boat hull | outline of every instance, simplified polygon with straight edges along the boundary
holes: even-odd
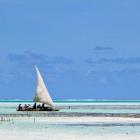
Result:
[[[23,108],[21,109],[17,109],[17,111],[60,111],[57,109],[46,108],[44,109],[38,109],[26,108],[27,109]]]

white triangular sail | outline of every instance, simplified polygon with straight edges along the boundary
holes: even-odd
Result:
[[[50,105],[54,110],[55,106],[50,96],[46,86],[41,75],[41,74],[38,69],[37,66],[35,66],[37,74],[37,86],[36,93],[34,98],[34,102],[38,102]]]

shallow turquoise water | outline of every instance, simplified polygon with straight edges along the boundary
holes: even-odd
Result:
[[[64,121],[65,117],[55,118],[60,120],[61,123],[51,123],[48,119],[44,117],[45,119],[44,121],[42,117],[36,117],[34,123],[34,118],[32,117],[24,117],[16,118],[12,117],[10,121],[0,121],[0,140],[18,140],[16,139],[25,140],[60,140],[104,140],[102,139],[111,140],[138,140],[140,137],[140,122],[137,122],[132,124],[131,121],[127,123],[123,124],[123,122],[116,122],[118,123],[113,122],[113,124],[109,122],[104,123],[104,122],[86,123],[78,122],[76,117],[72,117],[73,123],[69,123],[69,121]],[[140,108],[139,110],[140,102],[138,101],[134,101],[129,102],[129,101],[125,102],[103,101],[98,102],[94,101],[78,101],[80,102],[72,101],[57,101],[56,104],[57,107],[61,107],[60,112],[84,112],[107,113],[140,113]],[[9,114],[28,113],[26,112],[17,112],[16,109],[19,103],[26,104],[34,104],[30,101],[0,101],[0,114]],[[96,109],[93,109],[92,106],[96,106]],[[69,106],[71,106],[71,109],[69,109]],[[106,109],[102,109],[103,106]],[[128,107],[125,110],[124,107]],[[117,110],[116,108],[117,105]],[[93,119],[94,121],[94,116]],[[10,118],[5,118],[8,119]],[[88,118],[87,121],[88,122]]]
[[[74,99],[76,100],[72,99],[74,100],[54,100],[55,103],[140,103],[140,100],[91,100],[93,99],[85,100],[78,100]],[[32,103],[32,100],[0,100],[0,102],[28,102]]]
[[[140,113],[140,101],[134,101],[128,102],[130,101],[121,102],[117,101],[117,103],[113,101],[111,102],[110,100],[109,102],[105,101],[92,101],[94,102],[90,101],[77,102],[69,101],[60,101],[55,103],[58,108],[60,107],[61,108],[59,112],[77,112],[81,113],[85,112],[86,113]],[[30,104],[33,105],[33,102],[29,101],[20,101],[22,102],[16,101],[11,101],[7,100],[9,101],[0,101],[0,114],[24,114],[28,112],[20,112],[16,111],[17,106],[21,103],[22,105],[26,104]],[[95,106],[96,106],[96,108],[92,108]],[[70,110],[69,107],[69,106],[71,106]],[[117,109],[116,107],[117,105]],[[129,107],[130,105],[130,109]]]

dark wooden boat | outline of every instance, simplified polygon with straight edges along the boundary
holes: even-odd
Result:
[[[60,111],[58,109],[54,109],[50,108],[39,109],[27,108],[20,108],[22,109],[17,109],[17,111]]]

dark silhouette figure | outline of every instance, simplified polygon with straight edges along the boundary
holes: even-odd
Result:
[[[37,104],[37,109],[41,109],[42,108],[40,104],[38,106]]]
[[[22,109],[21,104],[19,104],[18,109],[21,110]]]
[[[43,102],[42,107],[43,110],[45,108],[45,104]]]
[[[33,109],[36,109],[36,101],[34,105],[33,104]]]

